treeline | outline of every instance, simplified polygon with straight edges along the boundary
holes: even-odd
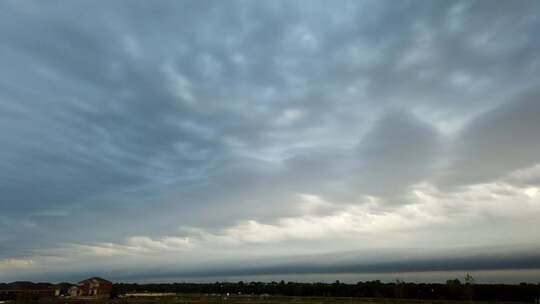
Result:
[[[333,283],[307,283],[285,282],[246,282],[187,283],[145,284],[117,283],[113,285],[113,294],[117,295],[133,292],[162,292],[212,294],[225,294],[262,295],[260,294],[291,296],[316,296],[339,297],[399,298],[441,300],[465,300],[488,301],[506,301],[537,302],[540,297],[540,284],[521,283],[517,285],[497,284],[483,284],[463,283],[458,280],[449,280],[446,284],[432,283],[411,283],[399,281],[388,283],[376,281],[359,282],[355,284],[348,284],[337,281]]]

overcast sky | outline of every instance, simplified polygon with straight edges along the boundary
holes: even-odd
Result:
[[[5,0],[0,3],[0,280],[78,280],[90,275],[100,275],[115,280],[203,280],[249,278],[322,280],[343,277],[350,280],[409,278],[423,280],[440,280],[469,271],[492,281],[537,280],[540,275],[540,99],[540,1],[46,1]]]

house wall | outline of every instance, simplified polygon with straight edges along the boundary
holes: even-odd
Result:
[[[79,287],[81,296],[109,296],[112,290],[112,283],[106,281],[98,280],[95,281],[91,280],[87,280],[82,282],[82,283]]]

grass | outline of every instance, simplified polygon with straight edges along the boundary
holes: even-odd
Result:
[[[125,298],[117,301],[122,301],[115,304],[380,304],[446,304],[459,304],[468,303],[481,304],[490,302],[470,301],[429,300],[399,299],[369,298],[333,297],[299,297],[277,296],[241,295],[222,296],[215,295],[179,294],[176,296],[149,298],[144,297],[136,298]],[[503,304],[504,302],[496,302],[499,304]],[[506,302],[507,303],[518,303],[516,302]]]
[[[494,303],[501,304],[520,303],[518,302],[499,302],[463,301],[437,300],[394,299],[380,298],[363,298],[341,297],[303,297],[281,296],[240,295],[223,296],[215,295],[193,294],[178,294],[174,296],[150,297],[130,297],[107,300],[79,300],[63,298],[52,298],[39,300],[34,302],[30,301],[25,303],[13,301],[8,304],[481,304]]]

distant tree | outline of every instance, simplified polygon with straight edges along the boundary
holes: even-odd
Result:
[[[400,279],[396,279],[394,285],[395,283],[394,290],[394,294],[395,298],[405,298],[405,283],[404,281]]]
[[[118,294],[123,294],[127,292],[164,292],[210,294],[237,293],[259,295],[264,294],[298,296],[322,296],[384,298],[400,297],[411,299],[434,300],[466,300],[498,302],[525,302],[534,303],[540,296],[540,284],[523,283],[517,284],[481,284],[476,282],[469,273],[462,282],[458,279],[449,279],[446,284],[432,283],[407,283],[401,280],[396,280],[390,283],[375,281],[358,282],[354,284],[350,284],[339,281],[328,283],[270,282],[239,282],[191,283],[145,284],[118,283],[113,285],[113,293]],[[0,293],[0,300],[15,300],[15,294],[8,295]],[[21,295],[18,299],[19,304],[32,304],[24,302],[34,301]],[[0,284],[0,290],[7,290],[14,288],[9,284]],[[218,296],[212,303],[218,304],[220,300]],[[155,303],[159,304],[170,304],[168,303]],[[472,292],[474,287],[474,298]]]
[[[474,297],[474,293],[473,286],[475,282],[474,278],[468,273],[467,273],[464,278],[465,286],[465,292],[466,298],[470,301],[472,301]]]
[[[446,281],[447,291],[447,297],[450,299],[455,299],[453,300],[460,299],[461,297],[461,283],[459,279],[455,278],[456,279],[451,279]]]

